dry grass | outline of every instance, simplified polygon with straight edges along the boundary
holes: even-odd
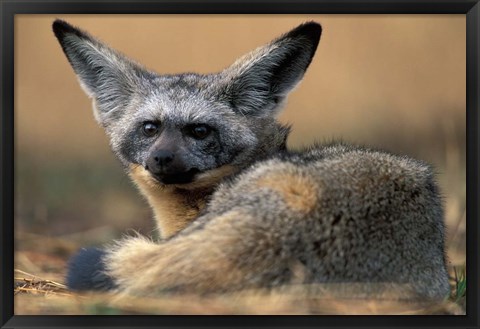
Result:
[[[15,274],[15,314],[53,314],[57,315],[74,314],[80,315],[89,314],[168,314],[185,315],[198,314],[205,315],[210,314],[223,315],[232,314],[255,315],[309,315],[316,314],[324,315],[328,314],[351,315],[422,315],[426,314],[451,315],[465,315],[464,296],[456,299],[453,292],[451,299],[438,303],[427,301],[412,301],[398,300],[391,298],[373,299],[332,297],[320,285],[306,286],[292,286],[274,291],[267,291],[259,290],[204,297],[195,295],[165,295],[154,299],[150,298],[128,297],[119,298],[115,295],[95,293],[80,294],[69,291],[62,283],[47,279],[16,269]]]
[[[36,295],[45,295],[54,294],[60,296],[71,296],[73,295],[64,284],[56,282],[51,280],[43,279],[39,278],[34,275],[28,273],[18,269],[15,269],[15,281],[14,294],[15,296],[21,293],[30,293]]]

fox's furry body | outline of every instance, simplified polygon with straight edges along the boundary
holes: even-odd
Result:
[[[304,24],[242,58],[220,73],[209,75],[185,74],[169,76],[159,76],[144,69],[85,33],[61,21],[54,23],[54,31],[86,91],[95,101],[96,118],[105,127],[113,149],[154,210],[162,240],[157,242],[140,237],[123,240],[105,250],[80,252],[70,263],[68,283],[72,289],[115,289],[123,293],[145,295],[179,291],[211,293],[253,288],[269,288],[293,282],[361,286],[372,296],[395,290],[401,297],[442,298],[448,294],[449,286],[445,263],[443,213],[441,199],[430,167],[420,161],[342,143],[314,146],[307,150],[295,152],[285,149],[289,129],[277,123],[274,117],[289,91],[300,81],[314,54],[320,37],[321,27],[315,23]],[[87,259],[102,259],[92,266]]]

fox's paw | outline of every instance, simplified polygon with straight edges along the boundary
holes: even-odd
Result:
[[[104,260],[106,253],[104,250],[97,248],[82,248],[79,252],[72,257],[69,261],[66,279],[66,284],[69,289],[78,291],[95,290],[105,291],[114,289],[116,286],[112,278],[105,273],[105,267]]]

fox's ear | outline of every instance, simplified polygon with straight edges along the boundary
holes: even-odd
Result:
[[[60,43],[65,54],[78,77],[83,88],[89,96],[95,100],[95,115],[98,121],[103,125],[107,124],[109,120],[117,116],[121,111],[129,102],[141,80],[141,76],[147,74],[144,69],[121,54],[110,48],[85,32],[80,30],[61,20],[56,20],[53,24],[53,30],[55,35]]]
[[[241,58],[221,73],[224,77],[226,85],[223,94],[233,107],[243,114],[258,116],[273,116],[281,103],[302,78],[314,55],[319,42],[322,29],[318,23],[309,22],[301,25],[264,46],[255,50]]]

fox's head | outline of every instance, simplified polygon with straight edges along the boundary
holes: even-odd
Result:
[[[321,33],[320,25],[313,22],[303,24],[266,45],[255,50],[241,58],[229,67],[218,73],[205,75],[195,74],[161,75],[146,69],[88,34],[60,20],[55,20],[53,30],[86,93],[93,99],[95,117],[107,132],[113,150],[127,170],[138,170],[154,184],[171,184],[185,188],[207,186],[227,175],[284,148],[289,129],[277,123],[276,117],[286,96],[302,78],[315,53]]]

